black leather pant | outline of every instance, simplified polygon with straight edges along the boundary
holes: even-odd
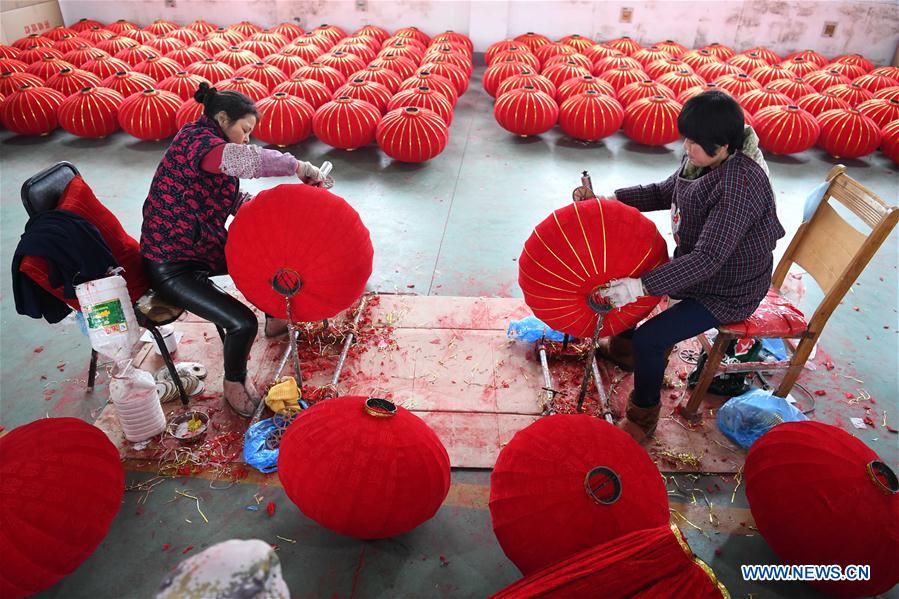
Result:
[[[227,273],[212,273],[207,265],[197,262],[179,262],[157,263],[144,259],[146,272],[153,288],[163,299],[221,327],[225,331],[224,348],[224,376],[227,381],[244,382],[247,374],[247,360],[258,329],[258,323],[255,313],[246,305],[220,288],[210,280],[211,276]]]

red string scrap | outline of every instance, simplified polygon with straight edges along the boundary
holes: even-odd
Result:
[[[266,513],[267,511],[269,517],[272,517],[275,513],[276,509],[276,505],[275,502],[271,501],[267,503],[266,509]]]

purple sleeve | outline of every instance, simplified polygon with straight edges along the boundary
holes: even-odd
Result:
[[[295,157],[288,153],[284,153],[274,150],[262,149],[260,163],[256,177],[283,176],[287,176],[296,174],[298,162]]]
[[[221,172],[239,178],[254,178],[274,176],[287,176],[295,174],[298,162],[291,154],[265,149],[260,146],[228,143],[224,146],[221,159]]]
[[[638,186],[614,190],[615,197],[620,201],[637,209],[642,212],[669,209],[672,202],[677,173],[660,183],[655,183],[645,186]]]

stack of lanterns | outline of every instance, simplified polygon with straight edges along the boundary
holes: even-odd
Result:
[[[448,30],[432,38],[415,27],[405,27],[392,33],[371,24],[348,34],[335,25],[323,25],[308,32],[287,22],[266,30],[246,20],[223,29],[200,20],[184,26],[160,19],[143,28],[122,19],[105,27],[98,21],[53,29],[44,35],[30,35],[0,49],[0,120],[6,128],[21,135],[46,135],[59,126],[76,136],[105,137],[120,128],[143,141],[170,138],[182,125],[199,117],[203,108],[192,97],[202,80],[218,88],[240,91],[257,103],[261,117],[255,132],[259,140],[282,147],[301,142],[313,134],[332,147],[353,150],[376,141],[386,154],[400,162],[424,162],[444,150],[455,104],[467,88],[472,72],[472,43],[466,36]]]
[[[641,144],[657,146],[678,140],[677,119],[684,102],[705,90],[718,89],[735,97],[743,108],[747,123],[754,126],[764,149],[775,154],[794,154],[817,145],[835,157],[860,157],[880,148],[895,161],[899,112],[899,67],[878,67],[858,54],[838,56],[831,61],[809,49],[783,58],[765,47],[754,47],[740,53],[718,43],[691,51],[671,40],[644,47],[627,37],[599,43],[580,35],[569,35],[556,42],[541,34],[529,33],[492,43],[486,51],[487,68],[483,80],[484,90],[495,99],[494,115],[501,127],[519,136],[540,135],[558,124],[566,135],[585,142],[597,142],[622,128],[626,136]]]

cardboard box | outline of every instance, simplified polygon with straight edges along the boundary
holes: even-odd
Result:
[[[63,19],[59,5],[56,0],[52,0],[17,8],[0,13],[0,25],[2,25],[2,34],[0,40],[3,44],[9,44],[32,33],[42,33],[63,25]]]
[[[46,2],[49,0],[0,0],[0,12],[5,12]]]

